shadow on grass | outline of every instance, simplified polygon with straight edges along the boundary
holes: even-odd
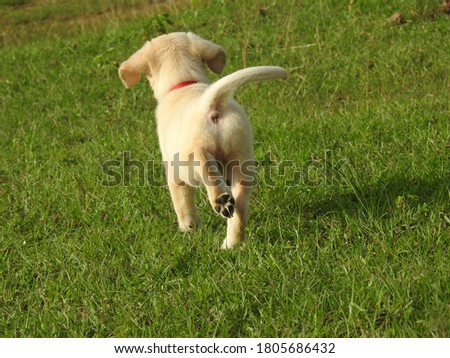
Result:
[[[373,185],[351,185],[347,193],[333,194],[329,198],[317,200],[303,206],[303,210],[317,216],[329,212],[344,212],[350,214],[364,210],[368,211],[376,217],[381,216],[390,211],[394,207],[400,206],[402,201],[407,201],[414,202],[419,205],[424,204],[435,204],[447,210],[449,206],[450,174],[439,178],[414,178],[412,179],[400,177],[387,180],[381,180]]]
[[[400,177],[387,180],[381,180],[373,185],[351,185],[348,193],[333,195],[329,198],[313,202],[303,207],[306,211],[314,215],[320,215],[329,212],[344,212],[350,215],[361,212],[365,212],[375,218],[381,217],[391,212],[393,208],[399,208],[403,206],[412,205],[418,206],[424,204],[428,205],[432,204],[439,207],[443,210],[448,210],[450,202],[449,193],[450,174],[439,178],[414,178],[412,179]]]
[[[402,226],[426,225],[431,215],[436,214],[445,227],[450,226],[448,219],[450,215],[450,172],[442,176],[433,178],[416,178],[396,177],[385,180],[381,180],[374,184],[367,185],[359,183],[350,185],[339,193],[334,194],[331,190],[324,194],[313,190],[308,192],[309,201],[302,201],[306,194],[292,195],[289,200],[282,203],[271,220],[283,221],[282,226],[288,225],[285,213],[299,213],[302,235],[323,235],[317,232],[327,232],[333,226],[348,227],[352,221],[355,226],[362,225],[369,227],[374,225],[380,228],[384,220],[395,218]],[[270,241],[289,241],[298,239],[287,235],[284,239],[280,237],[279,229],[275,224],[266,234]]]

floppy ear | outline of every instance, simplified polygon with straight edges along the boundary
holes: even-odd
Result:
[[[142,74],[149,74],[150,69],[148,56],[150,51],[150,42],[147,42],[142,48],[137,51],[128,59],[121,64],[119,68],[119,75],[122,81],[126,87],[131,88],[138,84]]]
[[[201,58],[208,66],[213,72],[217,73],[221,73],[225,65],[226,59],[226,55],[224,49],[220,46],[209,41],[205,40],[198,36],[192,33],[187,34],[190,39],[194,49],[194,53],[199,53]]]

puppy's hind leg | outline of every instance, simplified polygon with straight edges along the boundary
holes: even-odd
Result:
[[[196,167],[198,175],[200,178],[207,191],[209,202],[213,209],[224,218],[229,218],[233,216],[234,210],[235,200],[233,197],[230,189],[227,185],[218,163],[212,154],[202,149],[199,149],[194,152],[195,161],[200,165]]]
[[[233,182],[232,192],[236,202],[234,213],[233,217],[229,218],[227,222],[227,235],[221,246],[222,249],[229,249],[242,241],[245,237],[245,229],[247,224],[248,216],[249,203],[252,187],[246,184],[239,179]]]
[[[184,183],[180,184],[172,183],[168,183],[169,189],[171,196],[174,208],[177,216],[178,222],[179,227],[181,231],[190,231],[197,227],[201,227],[201,222],[194,202],[195,196],[195,188],[189,186]]]

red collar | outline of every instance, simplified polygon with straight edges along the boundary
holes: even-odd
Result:
[[[198,83],[198,81],[184,81],[186,82],[182,82],[176,85],[169,90],[171,91],[176,90],[192,84]]]

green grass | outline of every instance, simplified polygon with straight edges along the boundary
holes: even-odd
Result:
[[[450,88],[448,66],[450,62],[450,18],[437,10],[440,1],[396,0],[350,2],[347,1],[277,1],[266,7],[260,2],[195,2],[182,6],[174,5],[157,14],[143,11],[129,19],[113,12],[85,27],[82,20],[67,27],[52,26],[63,11],[38,23],[31,21],[33,32],[31,38],[12,31],[24,14],[27,5],[12,7],[13,0],[0,2],[0,10],[10,18],[3,26],[0,71],[2,230],[0,245],[0,337],[299,337],[448,337],[450,333],[450,271],[448,266],[450,235]],[[256,157],[260,162],[260,183],[253,193],[247,241],[236,251],[218,250],[225,233],[225,222],[211,211],[203,192],[197,196],[206,231],[189,234],[178,233],[167,189],[163,185],[141,186],[136,169],[130,168],[130,185],[106,186],[101,164],[129,152],[133,160],[160,162],[151,89],[144,82],[132,91],[123,89],[116,68],[148,38],[170,31],[192,31],[223,45],[228,54],[227,74],[243,67],[267,64],[284,66],[292,72],[289,81],[247,85],[237,97],[247,110],[254,128]],[[270,160],[288,163],[284,178],[276,167],[269,178]],[[387,20],[396,10],[402,12],[407,22],[399,26]],[[162,168],[157,164],[151,174],[162,184]],[[30,19],[45,10],[33,1]],[[84,0],[78,8],[91,10],[94,5]]]

